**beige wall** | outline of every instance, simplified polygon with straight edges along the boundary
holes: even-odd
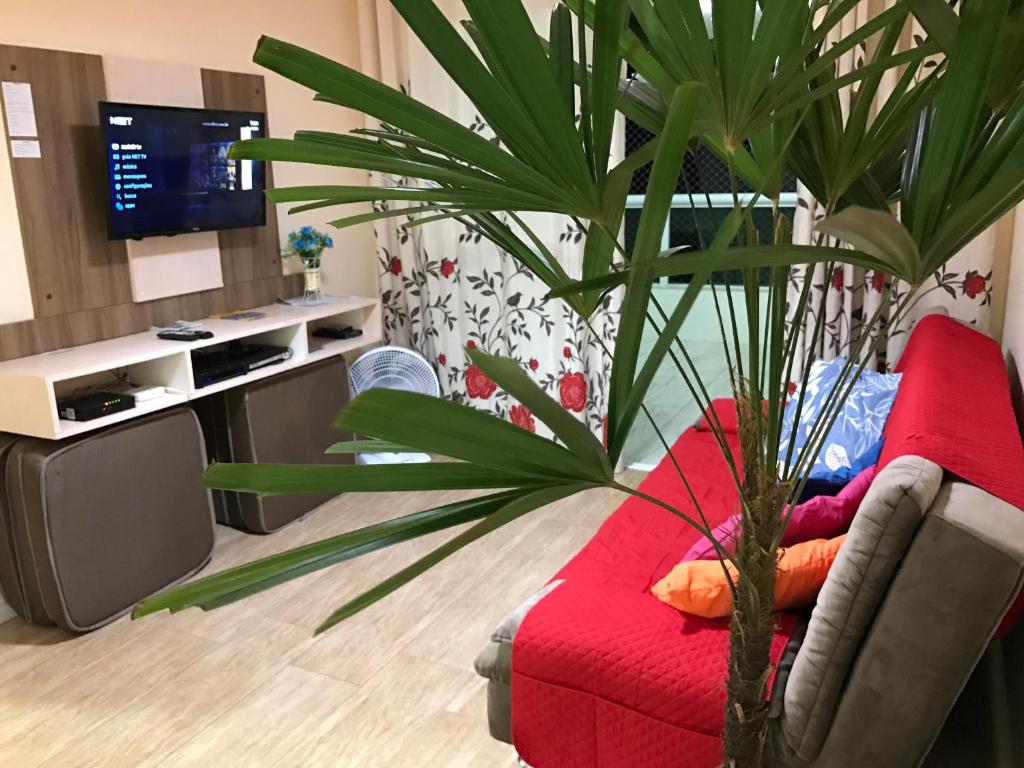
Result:
[[[187,64],[203,67],[262,73],[266,77],[269,125],[273,137],[290,137],[296,129],[307,128],[343,132],[362,126],[362,116],[352,111],[312,101],[311,92],[253,64],[250,58],[261,33],[291,41],[357,68],[359,64],[359,39],[355,0],[303,0],[289,3],[278,0],[178,0],[158,3],[153,0],[113,4],[64,0],[0,1],[0,42],[12,44]],[[368,224],[333,233],[336,245],[324,258],[328,290],[335,293],[377,295],[373,233]],[[27,284],[13,201],[4,183],[9,167],[6,155],[0,154],[0,303],[0,323],[24,318]],[[290,164],[275,164],[275,183],[279,186],[326,183],[366,184],[364,172]],[[330,210],[290,217],[280,208],[280,235],[303,224],[322,225],[339,214]]]

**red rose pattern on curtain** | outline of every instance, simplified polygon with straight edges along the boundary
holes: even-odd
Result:
[[[409,228],[407,218],[379,219],[375,227],[385,341],[417,350],[436,367],[443,396],[486,410],[527,430],[550,436],[549,430],[523,405],[514,401],[469,360],[464,349],[477,347],[491,354],[514,358],[549,395],[601,436],[618,318],[618,293],[612,294],[588,326],[560,300],[545,301],[546,286],[478,233],[453,219]],[[362,3],[359,15],[364,34],[376,36],[378,60],[364,60],[362,68],[384,82],[413,95],[497,144],[498,140],[472,104],[409,33],[389,3]],[[527,213],[520,216],[556,256],[570,277],[580,276],[584,233],[575,222],[559,216]],[[464,16],[460,3],[437,3],[456,22]],[[534,16],[539,29],[546,28],[550,8],[537,5]],[[370,174],[372,184],[406,185],[414,182]],[[620,130],[617,147],[623,146]]]
[[[531,432],[551,434],[526,407],[514,401],[469,360],[465,348],[476,348],[516,360],[552,398],[601,436],[606,405],[607,385],[619,313],[613,296],[590,322],[594,333],[560,300],[543,300],[548,288],[517,262],[465,226],[443,222],[412,228],[385,222],[377,225],[378,259],[382,291],[384,332],[387,342],[416,349],[436,366],[443,396],[489,411]],[[583,235],[574,224],[567,224],[550,245],[570,274],[579,271]]]
[[[896,364],[910,332],[920,317],[931,312],[941,312],[988,332],[991,311],[994,239],[994,233],[985,233],[929,278],[909,300],[903,313],[889,329],[884,340],[877,340],[868,347],[875,350],[866,363],[870,369],[888,371]],[[798,330],[798,348],[812,360],[846,356],[860,337],[865,326],[879,310],[885,288],[893,281],[883,273],[848,265],[836,265],[827,274],[825,264],[813,266],[811,293],[807,314]],[[794,241],[809,243],[814,240],[813,224],[824,215],[819,206],[801,187],[794,227]],[[897,280],[889,294],[888,306],[882,307],[879,315],[882,321],[887,320],[897,304],[905,300],[909,285]],[[788,295],[791,307],[798,301],[808,266],[791,268]],[[814,329],[820,312],[825,312],[817,344],[812,346]],[[799,377],[803,371],[795,370],[794,377]],[[873,330],[877,337],[878,325]]]
[[[909,300],[900,317],[895,318],[884,339],[877,339],[867,348],[875,350],[865,363],[872,369],[889,370],[897,363],[909,333],[922,315],[939,311],[988,332],[991,314],[993,268],[999,244],[998,224],[977,238],[925,282]],[[878,311],[881,321],[889,320],[891,312],[906,296],[909,286],[899,281],[890,288],[888,306],[880,307],[889,278],[882,273],[848,265],[838,265],[826,274],[826,265],[813,266],[811,293],[807,315],[800,319],[798,346],[808,360],[846,356],[860,338],[865,326]],[[800,185],[792,237],[795,243],[812,244],[818,239],[813,228],[825,211],[808,191]],[[832,35],[844,36],[893,4],[892,0],[877,2],[862,0]],[[863,43],[843,54],[837,63],[837,73],[843,75],[868,56]],[[799,265],[790,271],[788,302],[791,308],[798,301],[808,267]],[[898,74],[894,69],[884,76],[878,99],[890,92]],[[849,113],[852,91],[849,87],[840,92],[840,105],[844,116]],[[820,313],[824,313],[820,338],[814,343],[814,330]],[[913,34],[923,33],[915,20],[911,25]],[[803,371],[795,370],[793,376],[798,379]],[[928,61],[925,70],[934,64]]]

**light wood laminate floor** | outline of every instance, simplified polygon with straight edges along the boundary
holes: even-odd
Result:
[[[403,589],[317,639],[312,629],[338,605],[381,580],[453,534],[445,532],[336,566],[217,611],[158,615],[134,622],[125,618],[92,634],[73,638],[55,629],[32,627],[16,619],[0,625],[0,767],[59,768],[319,768],[510,768],[517,764],[512,748],[490,740],[486,730],[484,682],[472,670],[472,659],[500,617],[542,584],[585,542],[623,497],[602,489],[542,509],[468,547]],[[457,494],[349,494],[325,505],[305,519],[269,536],[255,536],[219,526],[215,556],[206,573],[360,526],[455,499]],[[624,481],[634,484],[640,475],[628,472]]]

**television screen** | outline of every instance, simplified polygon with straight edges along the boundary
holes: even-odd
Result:
[[[107,161],[108,191],[108,235],[112,240],[265,225],[264,166],[262,162],[228,159],[228,149],[235,140],[265,136],[265,116],[261,113],[134,105],[100,101],[100,121]]]

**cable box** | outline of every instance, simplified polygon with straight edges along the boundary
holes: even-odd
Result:
[[[253,344],[234,341],[226,345],[201,348],[191,352],[194,385],[198,388],[202,388],[228,379],[245,375],[251,371],[267,366],[283,362],[291,358],[293,353],[289,347]]]
[[[87,421],[135,408],[135,398],[129,394],[113,392],[95,392],[67,398],[57,401],[57,408],[59,416],[64,419],[76,421]]]
[[[312,331],[312,335],[316,337],[336,339],[346,339],[357,338],[363,334],[363,330],[347,326],[320,325]]]

